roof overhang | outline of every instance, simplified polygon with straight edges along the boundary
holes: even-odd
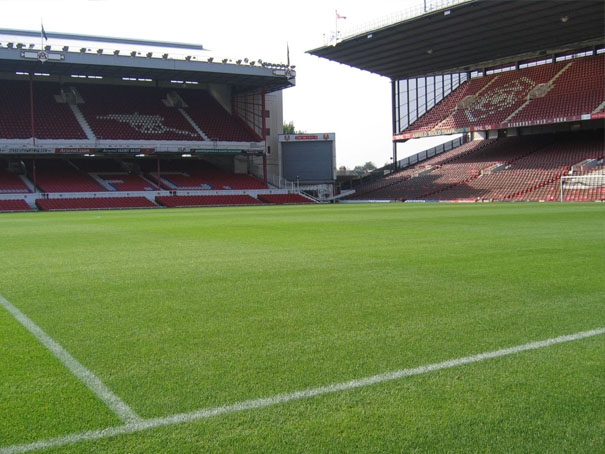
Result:
[[[347,38],[335,44],[308,51],[308,53],[397,80],[425,75],[471,71],[557,54],[579,49],[605,46],[605,3],[601,0],[511,0],[503,1],[481,0],[471,0],[464,3],[429,12],[413,18]]]
[[[24,72],[29,73],[47,73],[54,76],[91,75],[119,79],[123,78],[150,79],[154,81],[169,81],[174,80],[193,81],[203,84],[222,84],[232,86],[234,92],[243,92],[263,88],[268,92],[279,90],[295,85],[295,70],[289,66],[227,59],[222,60],[196,55],[185,58],[169,58],[168,54],[150,53],[133,50],[131,53],[98,51],[77,45],[61,47],[53,46],[42,51],[38,45],[27,46],[19,44],[19,37],[32,38],[33,31],[0,30],[0,34],[5,35],[11,32],[16,39],[8,40],[4,37],[0,50],[0,73]],[[49,34],[56,38],[64,38],[68,36],[77,42],[86,38],[90,41],[143,46],[190,48],[199,51],[201,46],[140,40],[127,40],[79,35]]]

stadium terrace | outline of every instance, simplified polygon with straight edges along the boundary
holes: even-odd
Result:
[[[393,164],[354,184],[347,181],[351,201],[373,200],[504,201],[597,201],[605,199],[605,170],[603,166],[605,99],[604,7],[601,1],[516,1],[496,2],[477,0],[428,2],[431,7],[418,15],[394,22],[385,19],[378,28],[353,31],[334,44],[308,51],[312,54],[388,77],[392,83]],[[451,142],[399,160],[397,144],[410,139],[457,134]]]

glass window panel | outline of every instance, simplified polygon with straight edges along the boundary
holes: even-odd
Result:
[[[459,74],[454,74],[453,76],[452,89],[454,89],[458,87],[460,82]]]
[[[435,79],[432,75],[431,77],[427,78],[427,110],[431,109],[435,104]]]
[[[443,99],[443,76],[437,76],[435,81],[436,101],[437,103]]]
[[[418,117],[422,116],[425,112],[426,114],[426,104],[424,103],[420,104],[419,102],[418,111]]]
[[[407,105],[408,99],[407,95],[408,95],[407,91],[404,91],[400,93],[399,104],[402,110],[406,110],[407,112]]]
[[[446,96],[450,94],[451,90],[451,75],[445,75],[444,78],[444,95]]]
[[[435,104],[435,100],[432,96],[427,99],[427,110],[429,110],[433,108]]]

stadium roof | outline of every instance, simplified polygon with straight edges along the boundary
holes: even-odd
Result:
[[[295,84],[295,71],[285,65],[251,62],[246,59],[215,59],[198,53],[204,49],[201,45],[125,39],[53,33],[47,32],[48,37],[63,40],[60,45],[47,46],[43,62],[39,57],[40,44],[20,44],[20,38],[37,38],[41,41],[39,32],[0,29],[1,40],[0,45],[0,73],[30,72],[35,73],[47,73],[58,76],[89,75],[116,78],[150,79],[160,81],[178,80],[231,85],[236,92],[264,87],[268,92],[286,88]],[[188,50],[191,56],[172,57],[162,51],[148,52],[140,47]],[[107,47],[112,45],[131,46],[131,52],[120,51],[116,53]]]
[[[505,1],[471,0],[467,2],[425,13],[419,16],[349,37],[335,44],[307,51],[311,54],[388,77],[394,80],[433,74],[479,70],[522,60],[527,60],[582,48],[603,47],[605,40],[605,3],[601,0],[577,0],[573,1],[553,0],[511,0]]]

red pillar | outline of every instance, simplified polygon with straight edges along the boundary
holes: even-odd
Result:
[[[267,165],[267,154],[266,131],[266,117],[265,113],[266,109],[266,90],[263,86],[261,96],[261,106],[262,128],[262,137],[264,142],[263,165],[263,174],[264,184],[266,185],[268,184]]]
[[[30,91],[30,114],[31,132],[33,143],[34,147],[35,145],[35,133],[34,110],[34,106],[33,83],[33,76],[31,72],[29,73]]]

